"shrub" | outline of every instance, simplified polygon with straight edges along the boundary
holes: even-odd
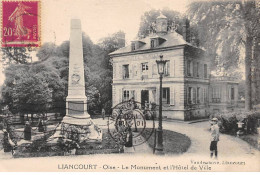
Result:
[[[258,121],[260,118],[260,112],[255,111],[252,111],[248,112],[232,112],[220,113],[216,113],[211,115],[210,118],[211,119],[215,117],[219,119],[220,132],[234,134],[238,129],[237,121],[238,123],[239,121],[244,123],[242,129],[247,133],[255,133],[259,124],[258,125]]]

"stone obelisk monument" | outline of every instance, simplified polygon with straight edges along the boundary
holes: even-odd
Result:
[[[67,117],[68,116],[74,116],[77,118],[84,118],[87,120],[82,120],[82,122],[86,122],[90,120],[90,116],[87,111],[87,98],[85,94],[85,83],[83,55],[82,34],[81,27],[81,23],[79,19],[72,19],[71,21],[70,42],[69,63],[69,67],[68,88],[68,95],[66,99],[66,116],[64,119],[69,120],[73,120],[73,118]],[[75,122],[80,120],[76,120],[72,122]]]
[[[84,70],[83,51],[82,38],[81,23],[79,19],[71,19],[70,39],[70,43],[69,66],[68,89],[68,95],[66,99],[66,115],[63,119],[61,124],[60,133],[55,133],[56,137],[58,134],[68,139],[74,140],[78,142],[101,141],[102,139],[102,132],[97,125],[95,125],[87,111],[87,98],[85,94],[85,81]]]

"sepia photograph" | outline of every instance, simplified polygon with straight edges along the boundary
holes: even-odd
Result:
[[[260,172],[260,1],[254,0],[97,0],[0,0],[0,27],[1,31],[0,66],[0,172]]]

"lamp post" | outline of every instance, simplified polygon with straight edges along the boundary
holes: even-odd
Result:
[[[157,154],[163,154],[163,138],[162,121],[162,83],[163,75],[165,71],[165,65],[168,60],[163,60],[163,55],[160,55],[160,60],[156,60],[157,65],[158,69],[158,73],[160,76],[160,86],[159,107],[159,121],[157,133],[157,141],[156,148]]]

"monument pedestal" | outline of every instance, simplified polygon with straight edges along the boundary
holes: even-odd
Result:
[[[96,125],[94,123],[90,118],[89,115],[83,115],[81,116],[76,116],[78,117],[72,116],[65,116],[62,121],[61,126],[61,130],[60,135],[64,136],[67,140],[68,139],[75,141],[79,143],[86,142],[102,142],[102,130]]]
[[[77,143],[101,142],[102,142],[102,131],[91,119],[89,113],[85,113],[81,115],[80,114],[74,115],[65,115],[60,125],[56,128],[56,132],[55,133],[52,137],[51,142],[57,142],[58,138],[61,138],[68,139]]]

